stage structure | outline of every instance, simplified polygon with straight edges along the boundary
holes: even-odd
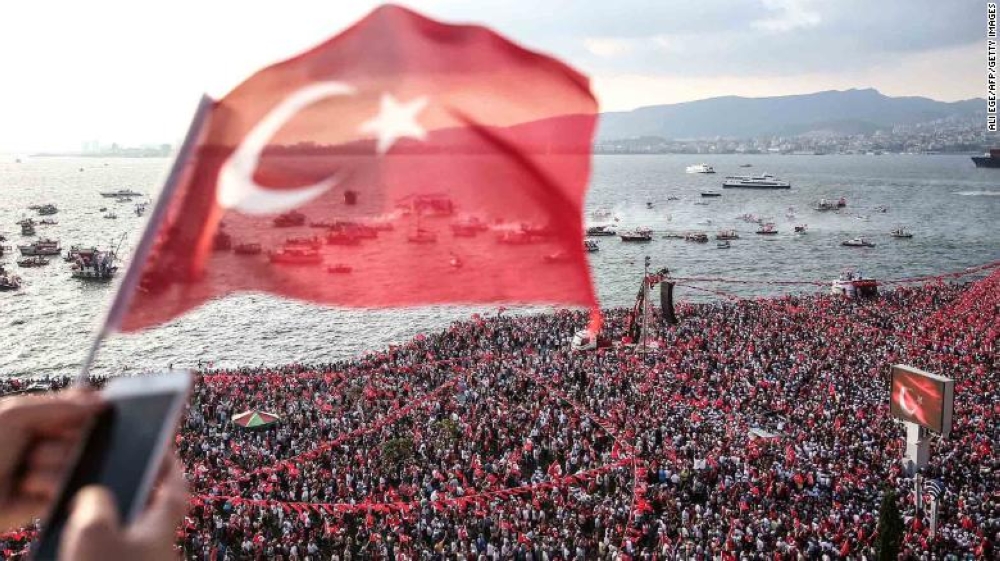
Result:
[[[649,293],[651,289],[659,285],[660,289],[661,312],[667,324],[676,324],[677,320],[673,307],[673,299],[672,295],[674,283],[670,280],[669,271],[665,267],[653,273],[649,272],[650,259],[647,255],[644,262],[644,269],[643,280],[638,293],[627,324],[626,333],[631,341],[641,343],[640,348],[644,353],[645,349],[648,317],[649,313]]]

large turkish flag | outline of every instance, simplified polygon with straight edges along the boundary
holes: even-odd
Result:
[[[127,332],[162,323],[212,298],[238,291],[262,291],[305,300],[351,307],[389,307],[444,303],[550,303],[597,306],[583,246],[582,208],[590,169],[591,141],[598,107],[585,77],[555,59],[523,49],[484,27],[442,24],[400,7],[384,6],[319,47],[259,71],[219,101],[211,101],[196,124],[176,179],[164,191],[135,264],[143,268],[124,283],[125,297],[110,321]]]

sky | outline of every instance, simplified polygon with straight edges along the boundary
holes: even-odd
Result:
[[[917,95],[945,101],[985,97],[986,9],[982,0],[547,0],[414,0],[399,2],[440,20],[486,24],[525,46],[557,56],[590,76],[604,112],[732,94],[751,97],[797,94],[834,89],[874,87],[889,96]],[[302,51],[346,28],[379,3],[365,0],[176,0],[156,3],[127,0],[7,2],[0,20],[0,152],[77,149],[87,140],[128,145],[179,141],[202,92],[219,97],[259,68]]]

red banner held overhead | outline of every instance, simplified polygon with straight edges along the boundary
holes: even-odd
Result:
[[[240,291],[261,291],[308,301],[351,307],[390,307],[445,303],[552,303],[596,307],[583,245],[582,209],[590,168],[590,155],[597,108],[586,78],[561,62],[522,48],[484,27],[442,24],[396,6],[383,6],[332,39],[300,55],[259,71],[219,101],[210,102],[197,122],[171,188],[166,190],[135,266],[140,268],[123,290],[135,289],[129,305],[117,305],[109,325],[128,332],[163,323],[213,298]]]

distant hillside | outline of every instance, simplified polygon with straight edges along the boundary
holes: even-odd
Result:
[[[888,97],[873,89],[853,89],[844,91],[827,91],[810,94],[760,98],[728,96],[675,104],[644,107],[627,112],[602,113],[598,136],[601,141],[646,136],[656,136],[672,139],[695,139],[717,137],[744,138],[775,135],[795,135],[815,133],[852,134],[872,132],[880,128],[920,123],[953,116],[972,116],[984,110],[985,101],[977,99],[947,103],[920,97]]]

